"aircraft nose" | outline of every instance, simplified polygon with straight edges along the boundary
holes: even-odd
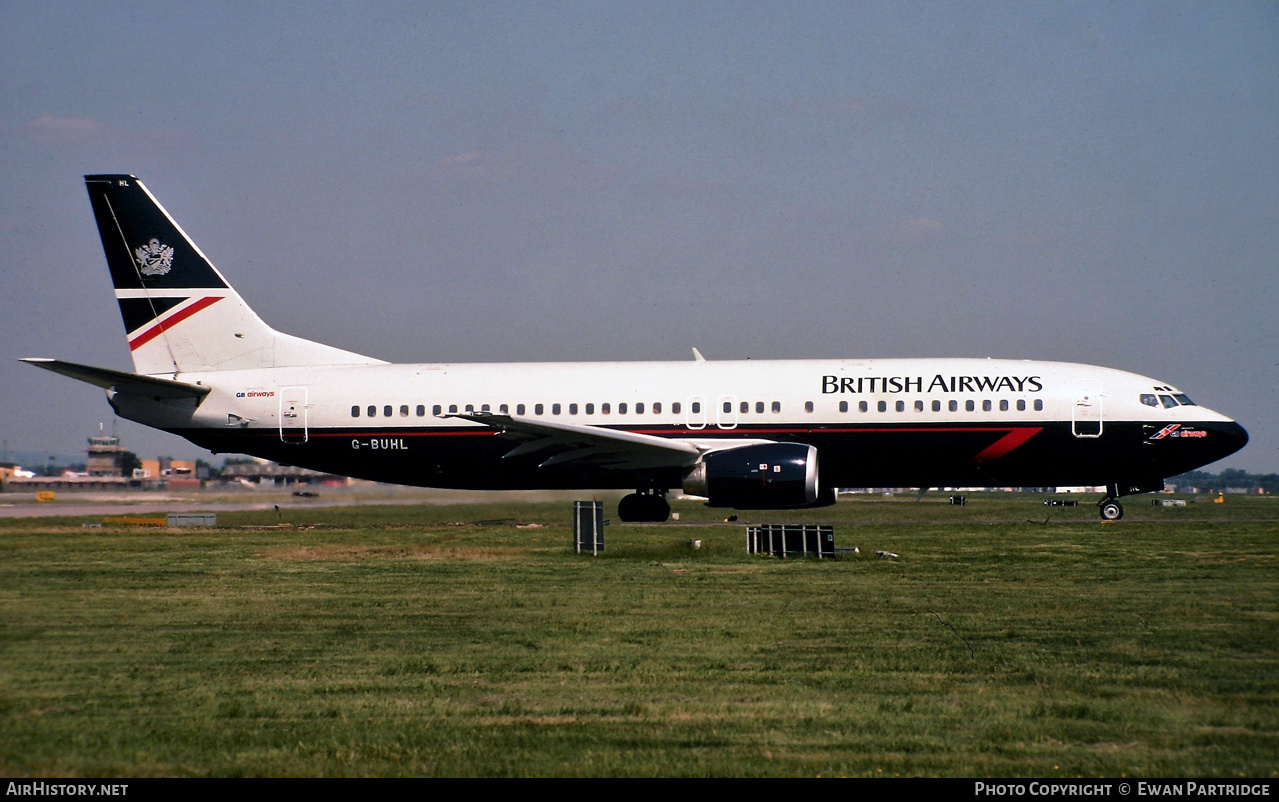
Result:
[[[1203,430],[1197,439],[1181,440],[1187,457],[1193,454],[1202,461],[1201,465],[1215,462],[1236,453],[1246,445],[1249,439],[1248,432],[1234,420],[1225,419],[1196,425]]]
[[[1220,453],[1215,459],[1221,459],[1242,449],[1248,442],[1249,436],[1245,429],[1236,422],[1230,421],[1226,423],[1217,424],[1212,427],[1216,435],[1215,439]]]
[[[1249,437],[1243,427],[1234,421],[1221,416],[1216,419],[1191,424],[1170,426],[1147,442],[1162,442],[1170,444],[1171,448],[1159,454],[1159,468],[1167,475],[1175,475],[1219,461],[1239,451],[1248,441]],[[1162,438],[1164,432],[1168,432],[1168,437]]]

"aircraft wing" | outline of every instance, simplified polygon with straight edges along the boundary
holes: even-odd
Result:
[[[673,439],[603,427],[573,424],[491,413],[465,413],[445,416],[461,418],[496,428],[501,436],[518,441],[504,458],[549,452],[539,467],[578,462],[599,467],[629,470],[692,466],[704,452],[758,442],[747,440],[719,441],[703,443],[695,440]]]
[[[211,388],[173,380],[159,378],[45,358],[25,358],[20,361],[109,390],[125,394],[151,397],[158,400],[187,399],[198,399],[208,394]]]

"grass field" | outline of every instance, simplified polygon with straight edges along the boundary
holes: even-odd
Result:
[[[532,502],[220,512],[218,529],[86,528],[80,518],[0,520],[0,774],[7,776],[839,775],[1279,777],[1279,499],[1244,497],[1165,510],[1131,499],[1125,522],[1100,524],[1094,505],[1046,509],[1038,496],[973,494],[967,507],[949,507],[940,493],[928,499],[858,499],[817,511],[742,515],[743,521],[832,521],[839,546],[860,546],[862,556],[823,561],[748,556],[742,525],[718,523],[724,512],[678,502],[679,524],[607,527],[607,552],[594,558],[571,552],[570,505]],[[897,561],[868,557],[880,549],[899,553]]]

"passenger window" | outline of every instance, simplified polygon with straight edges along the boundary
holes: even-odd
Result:
[[[847,401],[839,401],[839,410],[842,414],[848,412],[849,406]]]
[[[552,414],[557,415],[561,414],[561,403],[554,403],[551,408]]]
[[[442,411],[441,405],[437,404],[432,407],[433,415],[437,416],[441,415]]]
[[[408,405],[401,405],[399,411],[400,417],[408,417],[409,413],[409,409]]]
[[[458,408],[456,404],[450,404],[449,407],[449,414],[455,414],[458,412]]]
[[[805,411],[811,413],[814,411],[814,403],[808,400],[805,404]]]
[[[1043,411],[1043,401],[1040,399],[1036,399],[1034,402],[1034,411]]]
[[[383,414],[386,418],[392,416],[392,408],[389,404],[383,407]]]
[[[938,400],[933,400],[931,406],[932,412],[941,412],[941,402]]]
[[[652,405],[652,414],[661,414],[662,410],[662,406],[661,402],[654,402]],[[678,412],[678,404],[677,403],[675,411]]]
[[[623,402],[618,404],[618,414],[624,415],[627,414],[628,407],[627,403]],[[643,411],[638,407],[641,405],[637,405],[637,411]]]
[[[680,402],[674,402],[671,406],[673,414],[679,414],[681,411],[681,406]]]
[[[982,407],[983,411],[988,412],[992,411],[993,406],[991,400],[987,399],[982,401]]]
[[[691,410],[693,414],[697,414],[701,412],[701,403],[696,401],[691,403]],[[678,409],[674,410],[678,412]]]
[[[779,401],[774,401],[771,405],[771,413],[781,413],[781,405]]]
[[[601,414],[606,414],[604,415],[610,414],[611,410],[611,406],[609,403],[601,404]]]
[[[879,412],[886,412],[887,406],[886,402],[882,400],[878,402],[877,408]]]
[[[644,414],[644,404],[641,402],[637,402],[635,406],[635,414]]]
[[[924,402],[921,400],[916,400],[914,403],[914,408],[916,412],[924,412]]]
[[[905,408],[905,404],[903,400],[898,400],[895,404],[895,412],[903,412]]]
[[[502,414],[509,414],[509,407],[506,403],[499,405],[499,412]]]
[[[955,400],[950,400],[948,403],[948,411],[953,412],[958,411],[958,402]]]
[[[569,414],[574,415],[578,414],[578,403],[570,403],[569,408]]]
[[[750,407],[750,403],[744,401],[740,403],[740,413],[744,414],[749,413]]]
[[[526,408],[525,404],[521,403],[516,405],[516,414],[522,416],[525,414]]]
[[[1025,411],[1026,407],[1025,399],[1019,399],[1016,404],[1017,411],[1022,412],[1020,411]]]
[[[537,403],[534,408],[535,414],[540,416],[544,414],[544,405],[541,403]]]
[[[366,412],[368,417],[376,417],[376,406],[372,405],[368,405]]]
[[[732,406],[731,402],[725,401],[722,406],[723,412],[726,413],[731,414],[732,410]]]
[[[764,402],[760,401],[755,403],[755,409],[756,413],[760,413],[762,414],[765,410],[765,406]]]
[[[415,411],[417,417],[422,417],[426,415],[425,409],[425,405],[417,405]]]
[[[593,403],[587,403],[585,406],[585,414],[589,415],[593,415],[595,410]]]
[[[965,403],[965,407],[966,411],[971,412],[975,411],[975,402],[972,400],[967,400]]]
[[[473,404],[468,404],[464,407],[467,414],[473,414],[475,410]]]
[[[859,412],[863,413],[868,412],[868,402],[863,400],[859,402],[858,406]]]
[[[357,405],[351,407],[351,416],[354,418],[358,418],[360,415],[360,407]]]
[[[1005,399],[1000,401],[999,407],[1000,411],[1005,412],[1009,410],[1009,402]]]

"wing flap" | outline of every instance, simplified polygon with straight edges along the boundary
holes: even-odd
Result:
[[[519,441],[503,458],[510,458],[538,454],[544,451],[554,451],[540,463],[540,467],[582,462],[598,466],[629,470],[689,466],[695,463],[704,449],[691,442],[595,426],[588,426],[490,413],[467,413],[450,415],[499,429],[500,435]]]

